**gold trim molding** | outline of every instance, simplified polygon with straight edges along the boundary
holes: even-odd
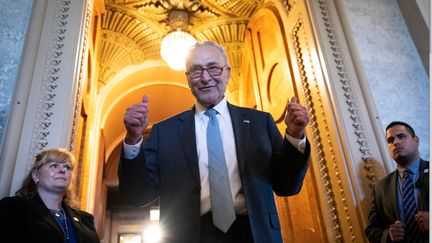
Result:
[[[340,171],[336,159],[336,155],[334,150],[334,146],[331,141],[330,132],[323,105],[322,96],[319,89],[318,81],[314,78],[313,82],[308,80],[304,63],[305,61],[300,43],[300,35],[304,34],[302,21],[298,20],[291,33],[291,39],[293,43],[301,78],[301,81],[306,101],[306,105],[310,114],[310,125],[312,133],[312,146],[315,150],[316,160],[318,164],[320,177],[324,188],[324,193],[326,198],[332,229],[336,242],[343,242],[344,240],[339,215],[337,211],[337,203],[335,197],[335,193],[332,185],[328,166],[333,166],[336,172],[338,189],[341,194],[343,199],[342,202],[348,222],[350,222],[350,218],[340,175]],[[317,104],[314,104],[311,93],[310,85],[314,85],[315,87],[316,96],[318,100]],[[326,156],[322,143],[322,138],[327,138],[328,140],[324,142],[329,144],[329,155]],[[318,111],[323,120],[319,122],[325,127],[323,131],[319,128],[317,116],[315,115]],[[352,240],[355,240],[355,236],[352,232],[352,226],[350,223],[350,228]],[[307,53],[311,52],[307,42],[305,44],[308,50],[304,51]],[[312,76],[315,76],[313,68],[311,68]],[[332,158],[332,161],[327,161],[326,157]],[[311,55],[307,59],[312,60]],[[305,36],[302,40],[307,40]],[[313,67],[312,62],[309,67]],[[318,109],[313,108],[318,105]]]

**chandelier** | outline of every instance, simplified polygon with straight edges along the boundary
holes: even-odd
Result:
[[[174,9],[170,11],[168,18],[169,24],[173,31],[168,34],[162,39],[161,46],[161,54],[162,58],[166,61],[170,68],[179,71],[185,70],[185,61],[189,48],[196,43],[196,39],[190,34],[185,31],[187,28],[189,20],[189,13],[185,10],[178,9]]]

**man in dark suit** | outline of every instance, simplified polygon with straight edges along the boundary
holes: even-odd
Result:
[[[160,197],[160,224],[166,242],[259,242],[282,242],[279,222],[273,192],[280,196],[287,196],[296,194],[300,191],[308,165],[310,146],[305,136],[305,127],[309,120],[308,111],[293,98],[287,106],[285,139],[281,136],[272,117],[269,113],[235,106],[228,103],[224,95],[230,74],[230,67],[223,47],[212,42],[203,42],[193,46],[186,61],[188,84],[197,102],[193,108],[154,125],[147,141],[142,143],[142,134],[148,123],[148,97],[144,96],[142,102],[129,107],[125,113],[124,122],[127,130],[119,168],[120,194],[132,204],[144,205]]]
[[[390,153],[397,164],[397,170],[388,175],[374,186],[373,191],[373,200],[369,216],[369,224],[365,231],[370,242],[429,242],[429,162],[422,160],[419,156],[419,140],[411,126],[404,122],[394,121],[387,126],[386,131],[386,137]]]

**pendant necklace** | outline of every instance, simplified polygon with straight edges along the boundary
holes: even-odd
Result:
[[[50,208],[50,210],[55,216],[60,217],[61,215],[61,210],[57,211],[58,210],[51,210]]]
[[[63,232],[65,236],[67,241],[69,241],[69,232],[66,214],[63,208],[62,209],[58,211],[56,210],[49,209],[51,213],[55,216],[55,218]]]

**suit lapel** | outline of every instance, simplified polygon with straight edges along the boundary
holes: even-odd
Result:
[[[420,195],[419,204],[419,211],[429,211],[429,182],[429,163],[423,160],[420,160],[419,173],[419,177],[417,183],[416,181],[416,186],[420,187],[419,188],[419,197]]]
[[[240,168],[240,175],[244,175],[245,165],[245,161],[244,163],[246,153],[248,149],[250,123],[252,122],[250,118],[243,109],[241,109],[228,103],[228,107],[233,127],[234,135],[235,139],[236,149],[238,164]]]
[[[397,169],[396,172],[395,170],[390,178],[390,187],[388,188],[393,188],[392,190],[388,190],[390,194],[389,202],[396,202],[394,203],[388,203],[389,206],[390,204],[391,209],[391,213],[395,216],[393,217],[399,219],[401,218],[399,213],[399,211],[400,213],[397,193],[398,189],[398,174]],[[383,189],[386,190],[387,186]]]
[[[66,207],[64,207],[65,209],[65,211],[69,218],[70,223],[71,222],[73,229],[75,232],[76,239],[79,240],[79,236],[83,234],[79,232],[81,232],[83,228],[82,226],[83,222],[81,222],[80,217],[75,211]]]
[[[56,221],[50,213],[48,208],[45,205],[42,200],[38,195],[31,200],[32,207],[37,215],[38,215],[45,221],[53,228],[54,228],[57,233],[61,236],[63,237],[63,233],[60,227]]]
[[[198,162],[196,142],[195,132],[194,109],[191,110],[186,112],[181,116],[179,118],[178,132],[183,150],[188,164],[195,179],[200,186],[200,179]]]

